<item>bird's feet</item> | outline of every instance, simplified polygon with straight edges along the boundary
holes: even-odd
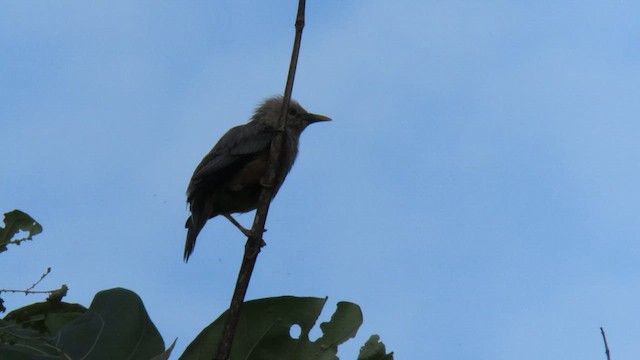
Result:
[[[260,237],[262,236],[256,236],[253,231],[249,230],[244,227],[234,218],[229,214],[224,214],[222,215],[226,218],[243,233],[247,237],[260,240],[260,247],[266,246],[266,244],[262,238]],[[264,232],[268,231],[264,228]]]

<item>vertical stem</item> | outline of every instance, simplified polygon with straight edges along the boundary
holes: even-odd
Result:
[[[607,341],[605,333],[603,327],[600,327],[601,334],[603,339],[605,348],[605,352],[607,359],[608,360],[610,360],[610,352]]]
[[[215,356],[213,360],[229,360],[231,349],[241,310],[255,264],[262,245],[262,238],[270,203],[273,197],[274,187],[264,187],[261,193],[252,228],[253,235],[248,238],[245,246],[245,250],[236,285],[226,319],[223,334]],[[304,26],[305,0],[299,0],[295,26],[296,32],[289,71],[286,85],[282,110],[278,125],[279,132],[272,141],[270,150],[269,165],[265,177],[265,183],[270,185],[274,183],[281,156],[284,139],[285,122],[291,97],[299,52],[302,33]]]

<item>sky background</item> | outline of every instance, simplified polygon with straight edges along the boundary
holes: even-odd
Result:
[[[294,95],[309,111],[332,116],[333,122],[313,125],[302,135],[299,159],[271,207],[265,238],[268,245],[260,255],[247,295],[248,299],[285,295],[330,297],[321,320],[328,320],[338,301],[351,301],[361,305],[365,320],[356,338],[340,348],[340,359],[356,359],[359,347],[375,332],[398,359],[605,359],[599,327],[604,326],[615,359],[640,357],[640,21],[640,3],[632,1],[309,1]],[[96,291],[121,286],[137,292],[168,345],[177,337],[175,360],[190,341],[228,306],[246,240],[229,222],[216,218],[205,226],[189,264],[182,262],[186,218],[185,189],[196,165],[227,129],[248,120],[255,106],[266,97],[283,92],[294,33],[295,1],[178,2],[158,1],[0,1],[0,126],[3,154],[0,164],[0,211],[23,210],[40,222],[45,230],[32,241],[1,254],[2,288],[27,288],[50,266],[52,270],[39,289],[70,288],[66,301],[89,305]],[[34,296],[2,295],[9,310],[41,300]],[[250,214],[238,217],[247,226],[253,220]]]

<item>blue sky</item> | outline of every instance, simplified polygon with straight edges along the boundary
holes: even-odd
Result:
[[[640,220],[640,44],[639,4],[629,1],[452,1],[309,1],[294,96],[310,111],[331,116],[335,121],[311,126],[302,136],[300,157],[269,212],[267,246],[261,253],[247,298],[288,295],[329,297],[325,320],[338,300],[354,301],[362,307],[365,321],[356,338],[339,353],[342,359],[355,359],[359,347],[374,332],[399,359],[604,359],[599,327],[604,325],[615,358],[632,358],[640,355]],[[0,124],[5,152],[0,167],[0,203],[3,213],[18,207],[43,223],[44,231],[35,241],[4,253],[0,269],[5,275],[2,288],[23,288],[32,284],[49,265],[53,270],[41,288],[70,287],[67,301],[89,304],[95,292],[120,285],[138,292],[167,343],[178,337],[177,356],[197,333],[228,306],[244,244],[242,235],[223,219],[208,222],[189,265],[182,263],[186,216],[185,189],[196,164],[229,127],[245,122],[262,98],[283,92],[293,36],[294,1],[230,2],[58,2],[2,1],[0,5]],[[35,297],[3,296],[10,308],[33,302]],[[250,225],[252,214],[239,217]]]

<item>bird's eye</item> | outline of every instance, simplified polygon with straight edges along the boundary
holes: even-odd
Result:
[[[294,108],[289,108],[288,111],[289,115],[293,116],[297,115],[297,110]]]

